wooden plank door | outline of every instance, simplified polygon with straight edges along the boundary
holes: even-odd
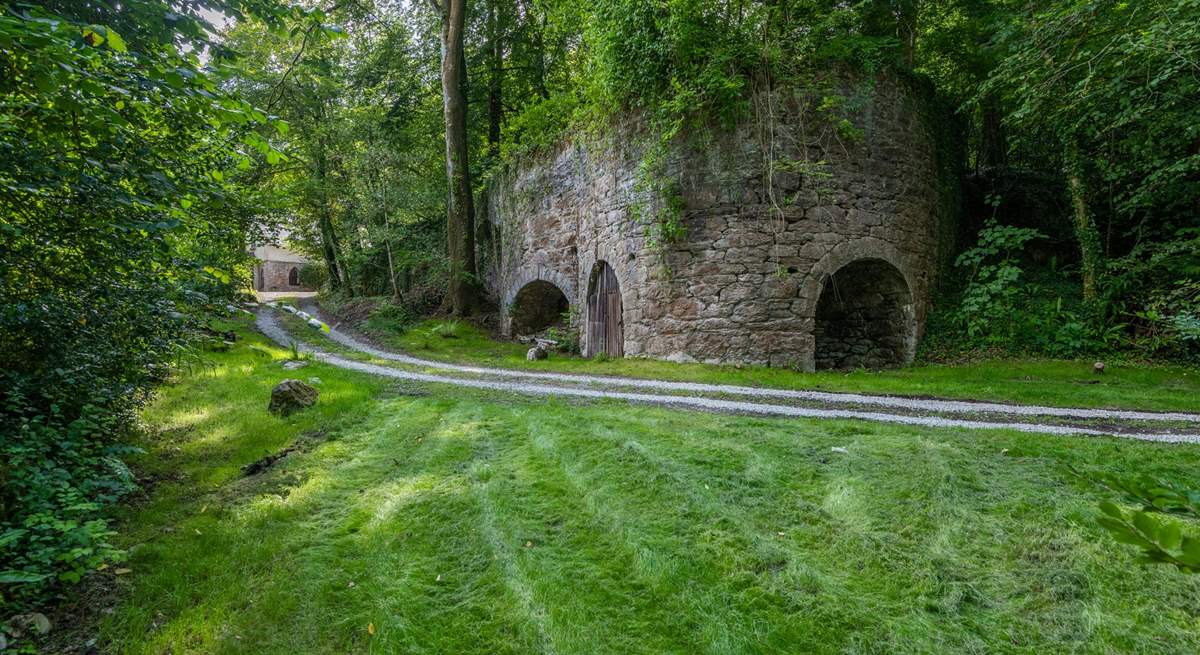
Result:
[[[623,333],[622,306],[619,285],[614,270],[605,262],[599,262],[590,282],[587,301],[588,315],[588,339],[589,357],[604,353],[611,357],[623,357]]]

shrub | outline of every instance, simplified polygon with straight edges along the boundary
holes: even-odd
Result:
[[[976,246],[961,253],[955,263],[956,267],[969,271],[969,277],[956,313],[956,319],[969,338],[987,341],[1000,341],[1011,340],[1014,327],[1012,316],[1022,292],[1020,281],[1022,271],[1019,265],[1020,254],[1027,243],[1044,235],[1033,229],[999,225],[992,218],[980,232]]]
[[[556,341],[558,350],[563,353],[572,354],[580,353],[579,319],[580,317],[578,309],[572,308],[562,314],[558,325],[553,326],[546,331],[547,338]]]
[[[102,511],[132,488],[132,477],[121,460],[131,449],[121,444],[134,425],[137,410],[185,352],[202,315],[229,300],[246,277],[245,237],[258,212],[234,177],[253,164],[250,153],[276,162],[280,156],[263,135],[279,125],[223,87],[228,51],[212,46],[191,10],[163,0],[127,0],[121,4],[68,2],[9,4],[0,13],[0,125],[0,158],[4,163],[4,182],[0,186],[0,584],[0,617],[47,599],[55,582],[75,582],[102,562],[119,557]],[[192,53],[209,48],[213,65],[201,66]],[[281,7],[265,1],[252,8],[259,15]]]

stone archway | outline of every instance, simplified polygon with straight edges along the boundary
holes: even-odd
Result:
[[[528,329],[529,323],[538,324],[550,310],[546,307],[562,307],[556,298],[561,295],[567,305],[560,310],[565,313],[576,301],[574,286],[568,277],[553,269],[539,265],[534,267],[519,269],[509,284],[502,301],[502,331],[505,336],[516,334],[529,334],[518,329]],[[554,315],[554,320],[538,329],[544,328],[558,320],[561,313]]]
[[[916,319],[912,293],[904,276],[894,265],[882,259],[864,258],[848,263],[826,277],[822,285],[814,318],[814,364],[816,369],[886,368],[902,366],[911,360],[915,349],[916,333]]]
[[[890,285],[903,285],[908,301],[899,303],[904,312],[903,355],[893,365],[907,364],[914,358],[919,331],[920,307],[924,297],[924,288],[918,278],[914,277],[907,259],[892,243],[873,237],[864,237],[843,241],[832,248],[814,264],[798,295],[804,304],[799,316],[809,327],[805,336],[804,356],[799,364],[804,371],[818,370],[818,358],[822,359],[821,365],[829,369],[828,356],[821,357],[820,349],[828,347],[828,341],[820,348],[817,343],[817,322],[819,306],[831,279],[840,271],[853,274],[857,270],[846,268],[858,261],[876,261],[875,272],[886,271]],[[848,277],[836,287],[836,293],[844,299],[848,292],[847,287],[852,280]],[[870,293],[869,286],[856,285],[858,292]]]
[[[511,334],[528,335],[539,332],[564,321],[564,315],[569,311],[570,303],[564,292],[553,284],[544,280],[533,280],[519,289],[508,309],[508,316]]]

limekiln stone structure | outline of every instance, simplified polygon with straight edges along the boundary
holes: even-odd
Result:
[[[867,83],[841,84],[851,131],[837,130],[827,116],[817,115],[804,92],[779,92],[755,98],[755,115],[733,128],[678,138],[668,149],[665,168],[652,186],[638,169],[649,141],[631,120],[600,137],[581,138],[510,167],[489,185],[487,218],[478,226],[482,273],[487,289],[500,306],[504,332],[529,335],[570,311],[586,355],[642,356],[679,361],[762,364],[806,369],[894,366],[912,359],[952,226],[953,203],[948,194],[956,168],[938,134],[946,132],[928,122],[927,94],[909,82],[882,77]],[[681,209],[682,237],[657,246],[645,219],[670,202]]]

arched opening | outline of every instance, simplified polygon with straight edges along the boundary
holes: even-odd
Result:
[[[288,277],[288,282],[289,286],[300,286],[299,271],[297,267],[292,267],[289,272]]]
[[[884,368],[901,366],[911,359],[915,342],[915,316],[911,293],[903,275],[891,263],[878,259],[862,259],[846,265],[824,280],[817,307],[814,329],[815,343],[815,365],[817,369]]]
[[[607,262],[599,261],[593,268],[589,281],[587,300],[587,356],[594,356],[602,353],[612,357],[623,357],[623,310],[619,285],[614,271]]]
[[[527,335],[536,333],[564,321],[564,315],[569,311],[569,302],[565,294],[556,285],[543,280],[534,280],[521,288],[517,293],[509,309],[509,316],[511,320],[511,329],[514,334]]]

